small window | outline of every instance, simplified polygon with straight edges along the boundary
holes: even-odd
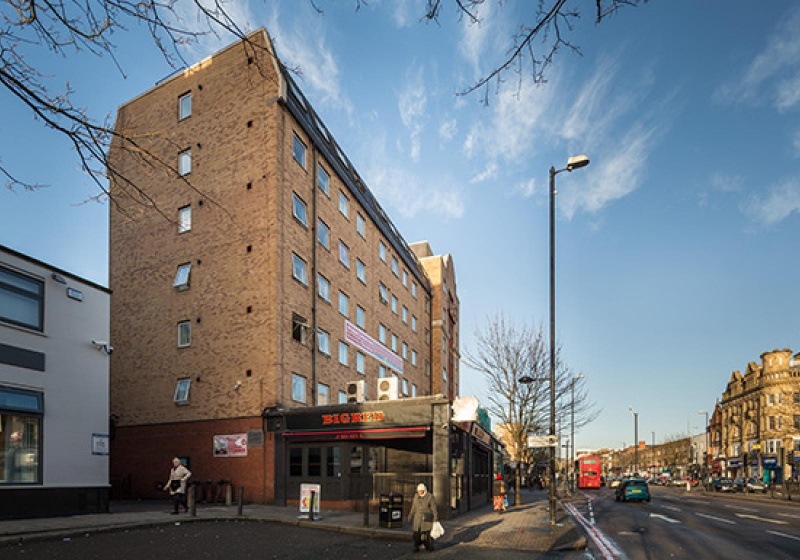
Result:
[[[366,235],[366,222],[364,217],[359,213],[357,213],[356,222],[356,228],[359,235],[364,239]]]
[[[292,323],[292,335],[294,340],[301,343],[301,344],[305,344],[307,339],[307,330],[308,332],[307,320],[303,317],[293,312]]]
[[[40,280],[32,278],[4,268],[0,267],[0,320],[41,332],[44,330],[44,283]]]
[[[178,234],[187,232],[191,230],[191,206],[186,206],[179,208],[178,213],[179,213],[178,220]]]
[[[411,290],[412,295],[415,299],[417,296],[417,285],[416,283],[412,281]]]
[[[412,350],[411,353],[411,364],[414,366],[418,365],[417,364],[417,352],[416,350]]]
[[[180,96],[179,99],[179,120],[183,120],[191,116],[192,108],[192,98],[191,93],[187,93]]]
[[[412,315],[411,320],[411,327],[413,332],[417,332],[417,320],[416,316]]]
[[[295,193],[293,193],[293,214],[296,219],[304,226],[308,226],[307,206],[305,202]]]
[[[320,165],[318,165],[318,174],[317,179],[318,187],[326,196],[330,196],[329,189],[329,185],[330,179],[329,175],[325,169]]]
[[[381,302],[383,303],[387,303],[388,301],[388,289],[383,283],[379,283],[379,297]]]
[[[357,351],[356,354],[356,370],[360,375],[365,375],[366,366],[365,365],[365,355]]]
[[[340,340],[338,351],[338,359],[340,364],[347,366],[349,365],[349,348],[347,344],[341,341]]]
[[[293,135],[293,157],[300,165],[304,170],[306,167],[306,148],[305,144],[301,141],[297,135]]]
[[[402,394],[406,396],[410,395],[409,394],[409,384],[408,379],[404,378],[402,380]]]
[[[177,381],[177,383],[174,395],[174,403],[180,405],[184,405],[189,403],[189,395],[191,380],[190,378],[182,378]]]
[[[396,334],[392,334],[391,337],[391,347],[392,351],[397,352],[398,344],[398,338]]]
[[[181,348],[189,347],[191,344],[191,321],[182,321],[178,323],[178,347]]]
[[[401,315],[402,320],[404,324],[408,324],[408,309],[406,306],[402,306]]]
[[[349,199],[344,193],[340,191],[339,194],[339,210],[341,214],[347,218],[349,217]]]
[[[318,294],[320,298],[329,303],[330,303],[330,284],[329,280],[322,275],[318,273]]]
[[[387,248],[385,244],[381,241],[379,243],[379,259],[385,263],[387,258]]]
[[[401,355],[403,359],[407,359],[408,351],[408,346],[406,342],[403,342],[401,346]]]
[[[317,405],[325,405],[329,404],[329,394],[330,390],[328,385],[320,383],[318,384]]]
[[[411,396],[413,397],[417,397],[417,386],[416,384],[412,384],[411,391]]]
[[[356,325],[365,330],[366,326],[365,324],[366,320],[366,313],[365,309],[360,306],[356,306]]]
[[[349,315],[349,296],[340,290],[338,300],[338,309],[341,314],[346,317],[350,316]]]
[[[330,334],[322,329],[318,329],[318,337],[317,335],[318,343],[318,351],[330,357],[331,352],[330,345]]]
[[[306,402],[306,378],[293,372],[292,377],[292,399],[297,402]]]
[[[357,259],[357,276],[358,280],[365,284],[366,284],[366,265],[359,259]]]
[[[347,402],[347,395],[345,391],[340,390],[339,392],[338,390],[338,404],[346,404]],[[329,458],[330,456],[330,451],[334,450],[338,452],[338,448],[329,448]]]
[[[349,247],[345,243],[340,240],[339,245],[339,259],[342,264],[349,269],[350,267],[349,251]]]
[[[294,447],[289,449],[289,477],[303,477],[303,449],[298,447]],[[304,398],[303,400],[299,402],[304,402]]]
[[[385,366],[381,365],[379,365],[379,375],[378,373],[379,378],[383,378],[387,377],[387,371]]]
[[[386,344],[387,334],[387,329],[383,324],[379,324],[379,341],[385,345]]]
[[[320,244],[326,249],[330,250],[330,228],[320,219],[318,219],[318,224],[317,239]]]
[[[293,277],[304,285],[308,286],[307,273],[307,265],[305,261],[297,255],[293,253],[292,257],[293,259]]]
[[[191,264],[189,263],[185,263],[178,266],[173,285],[176,290],[181,291],[188,290],[190,286],[189,282],[190,278]]]
[[[399,276],[399,265],[398,261],[396,257],[392,257],[391,262],[391,268],[392,272],[395,276]]]
[[[391,295],[391,309],[394,314],[398,314],[398,299],[395,295]]]
[[[187,150],[180,152],[178,158],[178,171],[181,176],[185,176],[191,173],[192,167],[192,163],[191,150],[187,148]]]
[[[402,283],[404,287],[407,287],[408,283],[408,272],[404,269],[402,272]]]

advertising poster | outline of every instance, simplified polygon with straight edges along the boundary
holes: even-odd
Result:
[[[233,434],[231,435],[217,435],[213,436],[213,453],[214,457],[243,457],[247,456],[247,434]]]
[[[303,483],[301,486],[299,509],[301,514],[308,514],[312,506],[311,501],[312,497],[310,493],[314,492],[314,497],[313,510],[315,517],[320,511],[319,507],[321,498],[320,492],[321,488],[321,484],[309,484]]]

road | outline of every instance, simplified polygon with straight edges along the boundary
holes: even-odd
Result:
[[[613,490],[605,488],[598,491],[582,491],[569,507],[574,507],[576,518],[587,530],[591,554],[597,559],[619,558],[632,560],[745,558],[796,559],[800,548],[800,507],[787,502],[758,500],[739,495],[705,494],[701,492],[688,493],[680,488],[651,487],[652,499],[650,503],[614,502]]]

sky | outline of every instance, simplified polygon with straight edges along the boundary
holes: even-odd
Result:
[[[595,24],[591,1],[571,3],[586,11],[566,37],[580,50],[560,49],[542,84],[510,71],[487,91],[457,95],[501,62],[519,23],[532,21],[535,2],[507,0],[480,7],[480,25],[466,23],[448,1],[437,24],[420,20],[426,2],[375,0],[363,5],[347,0],[309,2],[297,0],[230,3],[243,29],[267,28],[284,63],[299,68],[298,84],[408,243],[427,239],[436,254],[451,254],[457,273],[462,355],[474,348],[475,334],[499,314],[518,324],[549,329],[549,256],[548,169],[564,167],[569,156],[587,154],[590,166],[557,176],[556,259],[556,331],[566,365],[585,376],[585,388],[601,414],[575,434],[578,449],[632,445],[635,427],[629,407],[638,413],[638,438],[650,443],[704,430],[704,411],[712,411],[732,374],[775,348],[800,352],[800,255],[800,5],[790,0],[774,0],[763,10],[744,0],[654,0]],[[108,281],[108,202],[89,200],[99,193],[64,140],[44,127],[5,89],[0,91],[0,159],[22,179],[49,185],[36,191],[0,188],[0,243],[104,286]],[[60,58],[32,50],[29,59],[51,74],[54,85],[69,82],[76,101],[98,119],[113,118],[117,108],[173,72],[138,25],[115,37],[118,62],[83,52]],[[195,63],[233,40],[221,35],[185,47],[185,59]],[[460,393],[486,399],[486,381],[462,364]],[[187,12],[184,23],[197,21]]]

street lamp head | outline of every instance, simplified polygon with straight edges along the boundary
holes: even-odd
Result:
[[[590,162],[588,156],[584,155],[579,155],[570,157],[567,162],[566,170],[570,172],[577,169],[587,166]]]
[[[519,383],[526,384],[526,385],[532,383],[535,379],[529,375],[524,375],[518,379]]]

